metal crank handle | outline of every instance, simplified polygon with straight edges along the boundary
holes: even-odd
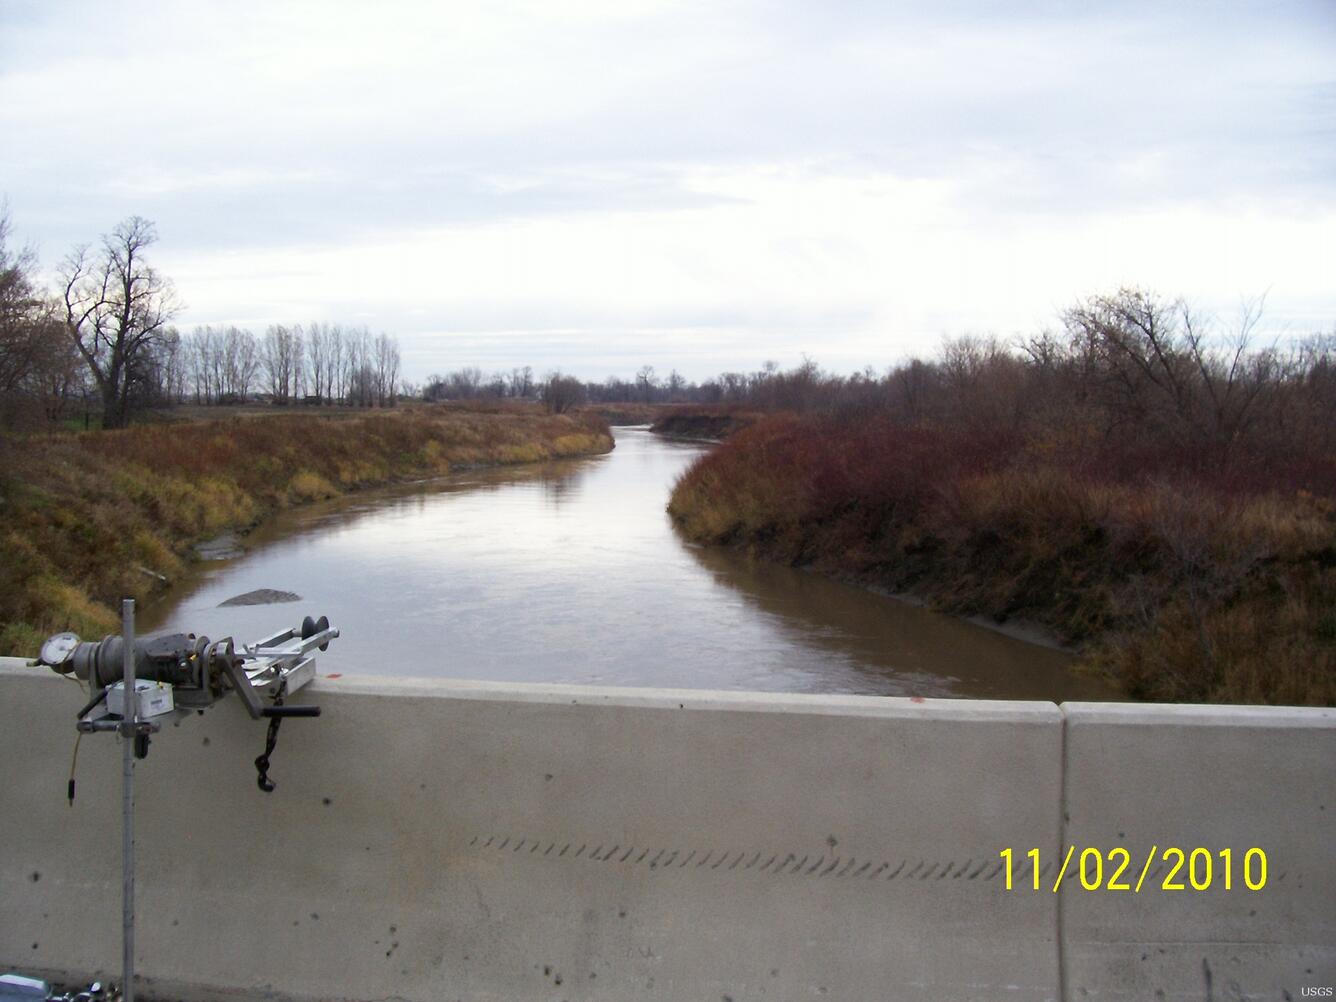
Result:
[[[291,717],[319,717],[321,713],[321,707],[316,705],[285,705],[283,706],[272,706],[264,707],[261,711],[261,716],[274,718]]]

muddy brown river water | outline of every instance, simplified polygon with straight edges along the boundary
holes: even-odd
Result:
[[[249,641],[299,621],[304,614],[326,614],[343,635],[318,661],[321,673],[404,675],[510,681],[782,691],[1065,700],[1119,698],[1104,682],[1071,671],[1069,655],[815,575],[687,543],[674,530],[664,509],[674,480],[707,446],[664,440],[643,429],[617,428],[617,447],[610,455],[531,468],[484,471],[360,494],[282,513],[246,538],[242,556],[203,562],[141,615],[141,629],[195,632]],[[259,588],[302,595],[298,603],[220,607],[225,600]]]

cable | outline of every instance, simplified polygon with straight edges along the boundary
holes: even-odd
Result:
[[[72,673],[69,674],[57,673],[59,677],[72,681],[79,686],[81,690],[87,694],[89,690],[85,686],[84,682]]]
[[[75,795],[75,773],[80,742],[82,737],[82,731],[76,734],[76,739],[74,746],[70,774],[67,789],[67,794],[69,805],[72,809]]]

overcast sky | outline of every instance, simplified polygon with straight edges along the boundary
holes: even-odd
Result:
[[[594,380],[649,364],[693,377],[809,357],[845,372],[933,351],[943,335],[1036,331],[1079,297],[1132,284],[1187,298],[1228,324],[1243,299],[1266,293],[1270,330],[1283,337],[1336,327],[1336,2],[763,2],[676,4],[614,0],[462,3],[0,2],[0,195],[8,195],[16,237],[34,242],[46,267],[133,213],[155,220],[161,238],[151,257],[187,303],[178,324],[361,323],[399,335],[410,379],[464,365],[560,367]]]

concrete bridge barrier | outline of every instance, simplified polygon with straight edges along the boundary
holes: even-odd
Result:
[[[163,731],[137,770],[139,881],[137,952],[143,995],[168,999],[822,999],[1001,999],[1230,997],[1225,987],[1336,983],[1330,921],[1336,715],[1329,711],[1241,710],[1253,723],[1234,727],[1230,710],[1199,711],[1200,727],[1156,718],[1160,708],[728,693],[347,678],[318,680],[299,695],[324,707],[321,719],[286,722],[271,767],[276,793],[258,791],[252,765],[265,733],[233,700]],[[61,978],[114,974],[119,962],[119,751],[114,737],[85,738],[79,753],[78,796],[72,808],[63,799],[81,694],[72,683],[13,661],[0,665],[0,753],[8,767],[0,816],[0,965]],[[1131,845],[1163,837],[1213,847],[1266,844],[1273,882],[1262,891],[1206,893],[1191,907],[1165,894],[1032,890],[1030,849],[1039,849],[1042,883],[1054,880],[1065,844]],[[1274,809],[1287,802],[1329,827],[1306,835]],[[1222,751],[1272,769],[1266,779],[1220,769]],[[1212,972],[1215,996],[1202,995],[1200,946]],[[1170,783],[1149,784],[1171,762],[1182,764]],[[1275,788],[1219,799],[1232,774],[1235,790]],[[1145,948],[1165,950],[1155,962],[1130,960]],[[1001,849],[1013,849],[1011,891]]]
[[[1065,842],[1102,849],[1107,886],[1112,847],[1129,847],[1131,859],[1119,882],[1134,886],[1146,867],[1142,891],[1085,892],[1078,877],[1063,884],[1061,923],[1067,998],[1134,1000],[1302,999],[1304,987],[1336,989],[1336,711],[1320,709],[1071,703],[1063,706],[1066,727]]]

